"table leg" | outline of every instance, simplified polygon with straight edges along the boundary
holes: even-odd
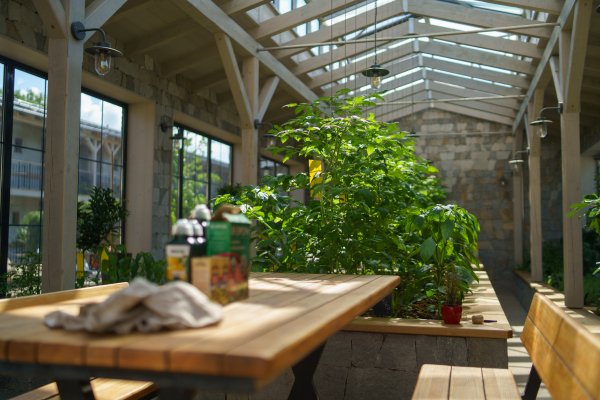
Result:
[[[60,396],[61,400],[96,400],[89,380],[57,380],[56,382]]]
[[[158,398],[161,400],[190,400],[194,398],[196,391],[192,389],[174,388],[159,388],[159,394]]]
[[[314,387],[313,377],[326,344],[323,344],[299,362],[292,368],[295,378],[288,400],[319,400]]]

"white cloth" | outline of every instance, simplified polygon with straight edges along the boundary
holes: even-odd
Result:
[[[218,322],[222,319],[222,306],[209,300],[207,296],[192,285],[186,282],[180,281],[171,282],[163,286],[158,286],[142,278],[137,278],[126,288],[113,294],[104,302],[82,306],[78,316],[71,315],[60,311],[55,311],[45,316],[45,324],[51,328],[63,328],[67,330],[85,330],[90,332],[105,333],[114,332],[118,334],[125,334],[135,330],[142,332],[153,332],[163,329],[175,329],[198,328]]]

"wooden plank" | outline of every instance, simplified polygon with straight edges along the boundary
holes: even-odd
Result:
[[[228,352],[224,362],[224,375],[248,375],[259,379],[270,378],[278,375],[290,365],[294,365],[350,321],[358,314],[362,313],[394,289],[401,282],[397,276],[377,276],[365,284],[357,287],[353,290],[346,290],[344,294],[337,298],[333,298],[299,318],[289,320],[289,322],[282,324],[251,341],[246,341],[232,351]],[[339,286],[350,286],[355,282],[351,281]]]
[[[84,24],[86,28],[98,28],[102,26],[124,5],[127,0],[94,0],[90,5],[85,8],[85,22]]]
[[[227,15],[232,16],[245,12],[258,7],[262,5],[267,4],[270,0],[231,0],[219,6]]]
[[[453,102],[449,101],[444,103],[450,104],[454,104],[469,108],[511,118],[512,120],[516,115],[516,111],[497,104],[476,100],[473,101],[467,101]],[[432,100],[441,99],[461,99],[467,97],[439,92],[430,87],[430,93]],[[436,105],[441,103],[432,103]]]
[[[453,366],[451,372],[450,383],[449,400],[480,400],[485,398],[482,373],[481,368],[461,367]]]
[[[460,23],[487,28],[513,26],[519,26],[529,24],[535,24],[540,22],[516,16],[512,16],[491,11],[469,8],[462,6],[436,2],[431,0],[408,0],[408,12],[419,16],[435,18],[447,21]],[[535,28],[537,29],[516,30],[512,32],[516,33],[531,36],[546,38],[550,37],[552,31],[551,28]]]
[[[217,62],[220,62],[220,58],[217,45],[211,44],[198,49],[194,52],[184,55],[180,57],[163,62],[161,66],[162,75],[166,77],[171,77],[175,75],[200,66]]]
[[[51,383],[34,390],[20,395],[11,399],[12,400],[57,400],[58,393],[58,389],[56,383]]]
[[[143,54],[157,48],[168,44],[176,40],[198,31],[202,28],[192,18],[185,18],[171,24],[159,28],[150,33],[131,41],[125,43],[125,52],[128,58]]]
[[[471,115],[473,117],[481,119],[500,123],[506,125],[511,126],[514,121],[514,118],[501,116],[487,112],[480,111],[472,109],[466,107],[453,104],[445,103],[435,103],[434,108],[456,113],[467,115]]]
[[[450,379],[452,367],[444,365],[436,365],[425,364],[421,368],[412,398],[412,400],[440,400],[447,399],[449,395]]]
[[[161,0],[128,0],[121,8],[106,21],[105,25],[113,23],[125,18],[135,15],[149,7],[154,4],[158,3]]]
[[[311,102],[319,98],[310,89],[273,56],[264,52],[257,52],[257,48],[261,45],[255,40],[243,29],[217,6],[210,0],[174,0],[174,3],[211,33],[226,33],[236,44],[236,49],[242,56],[254,56],[258,57],[262,65],[273,74],[279,76],[282,84],[286,91],[298,99]]]
[[[170,354],[171,370],[181,372],[198,373],[201,369],[211,373],[227,374],[225,368],[225,360],[230,356],[224,357],[223,355],[272,331],[276,328],[296,320],[304,320],[304,316],[317,309],[374,280],[376,277],[357,276],[351,279],[339,277],[329,281],[329,286],[315,289],[312,295],[306,296],[286,307],[278,307],[264,315],[247,323],[239,325],[234,329],[223,330],[218,336],[211,337],[202,341],[190,343],[173,349]],[[255,376],[257,372],[247,371],[248,376]],[[245,332],[244,337],[240,336],[241,331]],[[344,305],[343,309],[350,307]],[[335,325],[334,320],[329,321]],[[276,340],[283,340],[283,337]],[[276,343],[271,343],[276,347]]]
[[[532,79],[531,84],[527,92],[527,95],[530,99],[533,95],[533,92],[538,86],[550,57],[551,57],[563,27],[567,21],[568,18],[575,3],[575,0],[565,0],[563,8],[558,18],[560,25],[554,28],[538,65],[535,73]],[[524,102],[521,107],[513,125],[513,132],[516,131],[527,108],[527,104]]]
[[[254,114],[243,83],[242,76],[239,69],[230,39],[225,33],[215,33],[214,35],[224,68],[231,86],[233,96],[240,119],[244,128],[248,129],[253,127],[253,118]]]
[[[536,281],[543,281],[542,256],[542,244],[543,240],[542,229],[542,219],[541,212],[542,208],[541,197],[541,138],[535,133],[533,129],[530,129],[529,140],[529,146],[530,150],[529,159],[529,199],[530,205],[529,209],[530,227],[530,253],[532,277]],[[535,121],[539,115],[543,107],[544,93],[545,88],[541,87],[533,91],[533,96],[530,100],[530,104],[527,123]]]
[[[482,368],[482,372],[485,395],[485,400],[521,400],[521,397],[513,375],[511,371],[507,369],[500,369]]]
[[[322,17],[358,3],[358,0],[331,0],[330,2],[318,1],[311,2],[302,7],[294,9],[289,12],[274,17],[262,22],[259,26],[248,31],[251,37],[258,41],[269,38],[273,36],[293,28],[299,25]]]
[[[523,175],[524,169],[522,166],[518,172],[513,170],[513,232],[514,254],[514,261],[516,266],[523,265],[523,212],[524,208],[523,199]],[[523,130],[519,129],[516,133],[513,143],[512,159],[523,159],[523,156],[518,157],[516,152],[522,150],[523,138]]]
[[[11,299],[0,299],[0,312],[4,312],[21,308],[78,299],[84,299],[104,295],[108,295],[121,290],[129,286],[127,282],[115,284],[84,288],[52,293],[22,297]]]
[[[487,4],[488,3],[503,5],[513,7],[526,9],[540,12],[545,13],[555,14],[559,14],[562,8],[563,4],[562,0],[486,0]]]
[[[258,130],[254,127],[254,121],[257,115],[259,106],[259,62],[257,57],[244,57],[242,63],[243,64],[242,75],[243,84],[241,89],[245,94],[251,114],[249,124],[242,118],[242,185],[255,185],[259,184],[258,179],[258,159],[257,154],[260,153],[259,146]],[[235,100],[235,93],[238,89],[237,85],[232,81],[228,72],[228,76],[230,83],[230,87]],[[240,116],[245,112],[238,109],[238,113]],[[223,61],[224,66],[227,63]],[[236,100],[236,106],[239,106]]]
[[[542,380],[545,384],[550,393],[555,400],[580,399],[586,399],[591,398],[576,380],[562,360],[556,353],[547,339],[528,316],[521,338],[521,339]]]
[[[278,76],[272,76],[267,79],[260,92],[259,99],[259,105],[256,117],[261,122],[269,106],[276,89],[280,80]]]
[[[470,89],[477,90],[481,92],[502,95],[519,95],[523,94],[522,90],[517,88],[511,88],[480,81],[441,73],[436,71],[427,71],[427,78],[435,81],[439,81],[451,84],[465,87]]]
[[[66,25],[66,15],[64,7],[59,0],[33,0],[36,9],[48,33],[48,36],[53,39],[66,39],[68,34],[68,29]]]
[[[108,379],[98,378],[92,380],[91,384],[96,400],[137,400],[149,395],[159,388],[151,382],[134,381],[115,379]],[[60,396],[55,400],[61,400]]]
[[[205,89],[209,89],[227,82],[227,76],[224,70],[216,73],[212,73],[198,79],[192,82],[192,92],[198,92]]]

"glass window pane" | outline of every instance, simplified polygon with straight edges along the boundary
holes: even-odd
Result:
[[[1,132],[2,123],[3,107],[3,96],[4,90],[3,86],[4,78],[4,65],[0,63],[0,134]],[[2,135],[0,135],[0,143],[2,143],[3,142]],[[1,151],[1,145],[0,147],[0,153]]]
[[[41,251],[41,237],[42,233],[41,222],[39,218],[39,212],[33,212],[21,218],[22,224],[18,225],[11,225],[9,228],[9,242],[8,261],[9,265],[18,262],[20,257],[23,257],[25,252],[37,252]]]
[[[81,159],[80,158],[79,167],[79,194],[78,199],[82,201],[87,201],[90,197],[83,197],[89,195],[92,188],[97,186],[101,186],[100,182],[101,164],[97,162]]]
[[[103,150],[107,154],[102,156],[106,162],[110,162],[118,165],[122,165],[122,135],[123,113],[123,108],[111,103],[103,101],[102,103],[103,109],[102,126]]]
[[[26,147],[38,149],[43,149],[43,139],[45,116],[46,80],[41,78],[17,69],[15,69],[15,76],[13,124],[13,144],[19,144]]]
[[[114,196],[116,198],[120,198],[121,190],[121,173],[122,167],[103,163],[101,176],[102,186],[109,188],[115,191]],[[112,181],[110,180],[112,175]]]

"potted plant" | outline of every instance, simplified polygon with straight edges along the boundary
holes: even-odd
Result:
[[[459,274],[454,267],[448,270],[445,276],[445,284],[442,291],[445,292],[445,300],[442,306],[442,317],[445,324],[460,324],[462,313],[462,303],[464,295],[464,288],[461,284],[462,280]]]

